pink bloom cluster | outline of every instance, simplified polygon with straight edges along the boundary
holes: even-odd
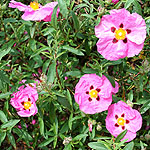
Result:
[[[146,36],[146,25],[144,20],[141,16],[136,13],[130,14],[130,12],[123,8],[123,9],[116,10],[116,9],[110,11],[110,15],[105,15],[103,16],[99,25],[95,27],[95,34],[99,39],[97,43],[97,49],[100,54],[106,59],[111,60],[117,60],[121,58],[128,57],[132,57],[139,54],[143,47]]]
[[[26,86],[22,85],[22,86],[18,88],[18,91],[13,93],[12,96],[13,96],[10,101],[11,105],[15,108],[16,108],[18,115],[22,117],[31,117],[29,116],[34,115],[38,112],[37,111],[36,103],[35,103],[38,98],[38,94],[36,88],[36,84],[34,83],[30,84],[26,84]],[[22,81],[25,82],[25,80]]]
[[[93,114],[101,112],[107,110],[109,106],[112,102],[112,94],[117,93],[119,88],[119,86],[117,82],[115,82],[116,85],[114,89],[111,84],[107,78],[103,75],[102,78],[95,74],[84,74],[80,79],[75,88],[75,93],[74,98],[75,96],[75,101],[79,104],[80,108],[84,113],[89,114]]]
[[[127,142],[128,142],[132,140],[136,137],[136,132],[141,129],[142,123],[142,118],[140,114],[137,110],[133,109],[125,103],[123,101],[119,101],[118,103],[110,105],[108,109],[108,114],[105,121],[106,121],[106,127],[109,132],[114,136],[116,137],[122,132],[126,129],[127,129],[127,133],[126,134],[122,140],[127,139],[128,139]]]
[[[22,14],[22,19],[25,20],[39,21],[43,20],[44,21],[51,21],[51,16],[53,12],[54,7],[59,3],[57,2],[53,2],[49,3],[44,6],[43,6],[36,2],[35,1],[30,3],[31,4],[27,6],[27,5],[20,3],[22,2],[17,2],[13,0],[11,0],[9,4],[9,7],[14,8],[18,8],[19,10],[24,12],[23,16]],[[56,16],[57,15],[58,18],[58,14],[60,10],[58,7],[57,12]]]

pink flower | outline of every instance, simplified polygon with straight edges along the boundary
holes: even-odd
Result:
[[[36,124],[36,120],[34,118],[32,121],[33,126],[34,125]]]
[[[24,12],[23,16],[22,14],[22,19],[25,20],[39,21],[43,20],[44,21],[51,21],[51,16],[53,12],[54,7],[59,3],[57,2],[53,2],[49,3],[44,6],[43,6],[36,2],[35,1],[30,3],[30,5],[28,5],[28,6],[21,3],[22,2],[17,2],[13,0],[11,0],[9,4],[9,7],[14,8],[18,8],[19,10]],[[57,16],[58,18],[58,14],[60,10],[59,9],[58,7],[57,12]]]
[[[127,139],[128,139],[127,142],[128,142],[132,140],[136,137],[136,132],[141,129],[142,123],[142,118],[140,114],[137,110],[133,109],[124,102],[123,101],[119,101],[118,103],[110,105],[108,109],[108,114],[105,121],[106,121],[106,127],[109,132],[114,136],[117,137],[120,133],[126,129],[127,129],[127,133],[126,134],[122,140]]]
[[[10,102],[13,107],[16,108],[18,115],[22,117],[30,117],[31,115],[35,115],[37,112],[37,108],[35,103],[38,98],[38,94],[36,88],[34,87],[34,83],[31,85],[29,84],[28,83],[24,89],[24,85],[18,88],[19,91],[15,92],[12,94],[13,98],[11,98]]]
[[[109,105],[112,103],[112,94],[117,93],[119,88],[119,86],[117,82],[116,83],[115,81],[116,85],[114,89],[111,84],[107,78],[103,75],[102,78],[95,74],[84,74],[80,79],[75,88],[75,93],[74,98],[75,96],[75,101],[79,104],[80,110],[87,114],[93,114],[101,112],[107,110]]]
[[[130,14],[130,12],[123,8],[124,9],[115,10],[115,9],[110,11],[110,15],[105,15],[103,16],[99,25],[95,27],[95,34],[99,39],[97,43],[97,49],[100,54],[106,59],[111,60],[117,60],[121,58],[128,57],[132,57],[139,54],[142,49],[144,45],[144,41],[146,37],[146,25],[144,20],[141,16],[136,13]]]
[[[67,78],[69,77],[65,76],[65,80],[69,79]]]
[[[113,3],[115,4],[119,2],[119,0],[112,0],[112,4]]]

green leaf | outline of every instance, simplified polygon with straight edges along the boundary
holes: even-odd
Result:
[[[16,149],[16,145],[14,137],[11,132],[7,132],[7,136],[11,144],[12,144],[15,149]]]
[[[54,28],[57,28],[57,18],[56,14],[57,14],[58,5],[56,5],[53,10],[53,12],[51,18],[51,23]]]
[[[107,148],[103,143],[99,142],[91,142],[87,144],[89,145],[88,146],[93,149],[98,150],[109,150]]]
[[[51,143],[54,139],[54,137],[51,137],[45,140],[41,143],[37,146],[39,147],[43,147]]]
[[[67,98],[72,108],[72,98],[70,93],[68,89],[67,90]]]
[[[142,11],[141,6],[137,0],[134,0],[133,2],[136,12],[140,15],[142,15]]]
[[[122,140],[123,138],[126,134],[127,133],[127,129],[125,130],[119,134],[116,138],[115,142],[117,143],[120,142],[121,138]]]
[[[13,132],[15,133],[20,137],[22,138],[20,139],[24,139],[26,141],[32,141],[33,139],[31,135],[26,131],[22,129],[17,128],[13,128]]]
[[[73,20],[74,26],[74,27],[78,32],[79,27],[79,23],[78,18],[73,11],[71,11],[71,15]]]
[[[4,98],[10,95],[11,94],[13,93],[8,92],[6,93],[1,93],[0,95],[0,99]]]
[[[128,9],[126,8],[130,7],[130,5],[135,1],[133,0],[127,0],[125,4],[125,7],[123,8]]]
[[[6,132],[0,131],[0,147],[1,145],[1,144],[4,140],[6,136]]]
[[[149,109],[150,109],[150,100],[147,100],[147,102],[143,104],[143,105],[140,110],[140,113],[143,114]]]
[[[104,74],[110,82],[113,87],[115,88],[115,81],[112,77],[105,73]]]
[[[6,123],[8,121],[6,116],[3,111],[0,110],[0,119],[2,123]]]
[[[79,71],[69,71],[65,73],[67,76],[71,76],[76,77],[81,75],[81,72]]]
[[[45,136],[44,135],[44,122],[42,118],[40,116],[38,119],[40,127],[40,131],[41,135]]]
[[[3,57],[9,53],[11,49],[10,46],[9,48],[2,50],[0,50],[0,62],[2,58]]]
[[[50,63],[50,59],[48,59],[48,61],[47,59],[43,65],[42,71],[45,75],[47,70],[47,69]]]
[[[56,76],[56,62],[54,60],[53,62],[49,67],[49,69],[47,75],[47,82],[49,83],[53,83]]]
[[[71,107],[66,97],[63,97],[57,96],[57,99],[59,103],[70,110],[71,110]]]
[[[65,0],[58,0],[58,5],[60,9],[60,13],[62,14],[64,18],[67,18],[68,12],[67,6]]]
[[[87,137],[89,135],[87,134],[81,134],[77,135],[76,137],[74,137],[72,141],[82,140],[80,139]]]
[[[127,144],[123,149],[124,150],[133,150],[134,146],[134,142],[131,142]]]
[[[1,128],[7,128],[8,130],[14,127],[20,120],[21,119],[13,119],[15,120],[10,120],[7,122],[1,125]]]
[[[84,53],[82,52],[78,49],[73,48],[67,45],[65,46],[64,46],[61,48],[69,51],[75,54],[80,56],[84,56]]]

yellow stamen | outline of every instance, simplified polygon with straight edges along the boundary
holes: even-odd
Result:
[[[115,31],[115,36],[117,40],[124,40],[126,36],[126,31],[124,29],[120,28],[119,29]]]
[[[124,126],[124,125],[126,121],[121,117],[117,119],[117,124],[123,126]]]
[[[30,7],[34,10],[40,9],[39,8],[39,3],[38,3],[34,1],[32,2],[30,2]]]
[[[89,93],[90,97],[93,98],[97,98],[97,96],[98,92],[95,90],[91,90]]]
[[[29,101],[25,102],[24,103],[24,107],[26,110],[30,108],[31,106],[31,102]]]

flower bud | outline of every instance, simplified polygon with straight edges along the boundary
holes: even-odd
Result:
[[[127,105],[130,105],[128,106],[133,107],[133,103],[129,100],[127,100]]]
[[[64,145],[68,145],[70,142],[71,140],[72,142],[72,137],[65,137],[63,143]]]

